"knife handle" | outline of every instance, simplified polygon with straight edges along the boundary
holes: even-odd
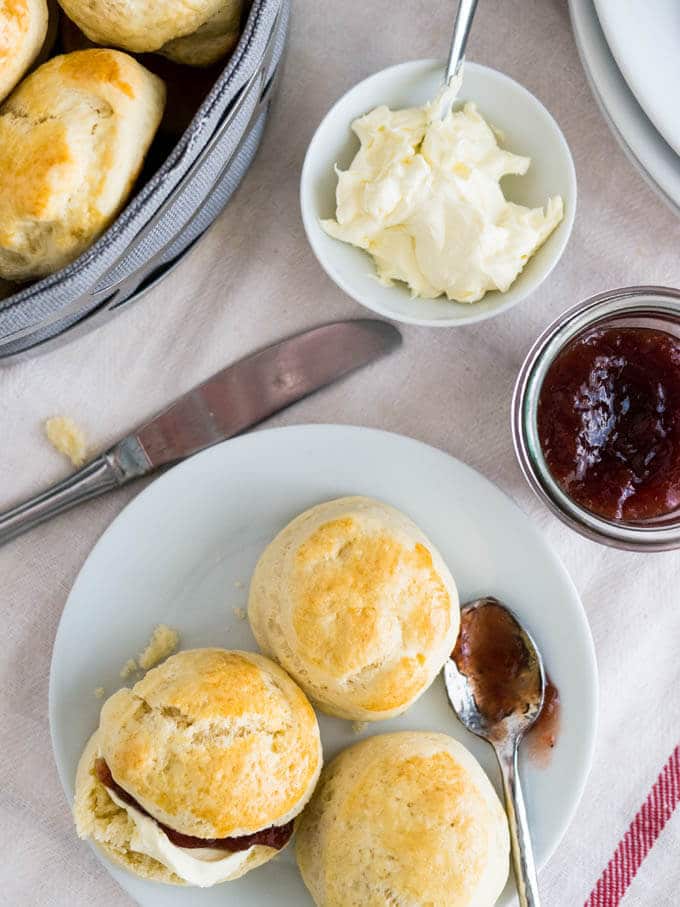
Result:
[[[149,461],[134,438],[129,437],[66,479],[18,506],[0,514],[0,546],[36,526],[77,505],[121,486],[132,479],[139,477],[150,471]]]

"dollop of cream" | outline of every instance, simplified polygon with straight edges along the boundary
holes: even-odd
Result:
[[[199,887],[209,887],[231,878],[243,868],[247,861],[252,849],[231,853],[217,848],[182,848],[174,845],[154,820],[123,800],[112,790],[107,788],[107,792],[114,803],[125,810],[135,825],[135,829],[129,847],[136,852],[145,854],[161,863],[187,883]]]
[[[379,280],[387,286],[398,280],[407,284],[413,296],[433,299],[444,295],[457,302],[472,303],[481,300],[489,290],[507,291],[528,261],[563,218],[563,201],[558,195],[548,199],[545,208],[529,208],[507,201],[499,182],[505,174],[525,175],[532,161],[499,147],[497,135],[471,102],[441,118],[443,105],[452,101],[450,88],[424,107],[393,110],[383,105],[354,121],[351,127],[362,144],[348,170],[337,169],[336,218],[322,221],[322,226],[330,236],[367,250],[374,259]]]

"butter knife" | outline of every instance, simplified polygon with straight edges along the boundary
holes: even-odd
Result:
[[[392,324],[378,320],[359,319],[329,324],[301,333],[247,357],[217,373],[176,401],[145,424],[68,478],[28,501],[0,514],[0,545],[76,505],[149,474],[161,467],[175,463],[205,448],[235,436],[346,374],[388,353],[400,345],[402,336]]]

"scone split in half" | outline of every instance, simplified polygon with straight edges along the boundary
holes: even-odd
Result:
[[[146,879],[205,887],[236,878],[273,858],[292,836],[292,822],[310,798],[321,770],[322,758],[319,730],[314,712],[301,690],[277,665],[254,653],[200,648],[179,653],[151,671],[131,689],[120,689],[102,707],[99,727],[84,750],[77,771],[74,813],[79,836],[91,839],[111,860]]]
[[[459,601],[454,579],[438,551],[416,525],[403,514],[382,502],[362,497],[347,497],[315,506],[294,519],[267,547],[257,565],[250,586],[248,617],[260,648],[280,663],[324,712],[352,720],[371,721],[392,717],[404,711],[430,686],[453,649],[460,625]]]
[[[509,833],[505,813],[488,778],[469,750],[452,738],[440,733],[405,732],[373,736],[345,750],[325,767],[311,802],[296,823],[296,855],[303,879],[318,907],[384,907],[390,905],[425,905],[429,907],[494,907],[507,881],[509,866]]]

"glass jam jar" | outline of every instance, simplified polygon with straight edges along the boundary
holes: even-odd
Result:
[[[675,356],[680,354],[680,289],[642,286],[617,289],[594,296],[570,309],[553,322],[535,342],[521,368],[514,391],[512,407],[513,440],[520,467],[532,490],[562,521],[581,534],[599,543],[636,551],[661,551],[680,547],[680,505],[654,512],[650,507],[625,506],[610,514],[607,505],[598,500],[597,481],[609,462],[616,473],[620,459],[637,452],[624,431],[636,431],[643,465],[649,461],[655,469],[655,429],[652,418],[647,431],[646,416],[661,413],[657,434],[665,448],[659,462],[669,465],[668,483],[677,480],[671,464],[680,464],[680,442],[675,446],[667,425],[680,426],[680,367],[675,374]],[[567,392],[559,404],[554,400],[557,374],[569,376],[568,368],[574,369],[574,414],[562,410],[565,420],[562,436],[569,443],[569,430],[579,425],[579,437],[573,448],[580,452],[571,479],[583,472],[591,482],[590,497],[583,493],[583,482],[568,482],[555,464],[561,456],[567,464],[570,452],[550,450],[546,432],[546,405],[551,418],[558,420]],[[627,383],[616,400],[617,380],[634,376],[659,365],[666,366],[667,389],[655,371],[636,396]],[[631,406],[643,408],[633,428],[627,419]],[[604,501],[611,490],[605,473],[601,497]],[[605,446],[615,437],[614,449],[597,447],[603,437]],[[655,473],[657,485],[664,477],[664,464]],[[649,358],[650,343],[656,346],[657,359]],[[645,486],[632,484],[621,497]],[[668,500],[675,501],[675,486],[671,486]],[[675,401],[677,410],[664,413]],[[588,400],[593,400],[593,412],[588,411]],[[636,482],[644,482],[631,470]],[[650,397],[640,404],[640,395]]]

